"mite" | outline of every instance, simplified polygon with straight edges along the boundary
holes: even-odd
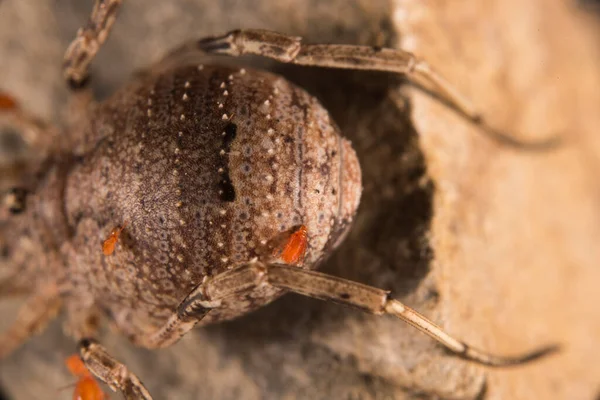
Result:
[[[106,400],[108,398],[97,383],[80,358],[79,355],[75,354],[67,358],[65,362],[66,365],[72,375],[78,378],[73,394],[73,400]]]
[[[16,100],[6,93],[4,93],[0,91],[0,112],[2,112],[12,110],[16,110],[18,107]]]
[[[290,235],[290,236],[281,252],[280,256],[283,262],[290,265],[301,263],[303,259],[308,244],[307,233],[307,228],[303,225],[302,225]]]
[[[0,244],[3,270],[0,293],[29,293],[11,328],[0,337],[0,356],[4,356],[46,325],[61,309],[66,315],[66,330],[77,340],[80,358],[89,372],[128,399],[152,399],[138,377],[98,342],[96,316],[101,315],[137,346],[159,348],[172,345],[195,326],[225,321],[255,310],[287,292],[343,303],[377,315],[390,314],[411,324],[462,358],[493,367],[527,363],[557,349],[549,346],[517,357],[500,357],[472,348],[389,295],[388,291],[314,271],[342,241],[352,223],[362,194],[361,169],[355,152],[318,100],[280,76],[265,71],[201,62],[181,62],[186,54],[257,55],[300,65],[395,72],[426,81],[469,120],[487,130],[484,120],[425,62],[402,50],[345,45],[304,44],[300,38],[269,31],[253,30],[237,31],[184,44],[100,104],[87,102],[87,68],[110,31],[122,1],[97,0],[88,25],[81,30],[65,54],[64,75],[81,107],[76,123],[45,150],[46,158],[21,186],[5,194],[11,198],[0,203],[19,212],[0,212]],[[46,137],[48,132],[17,111],[7,97],[0,98],[3,113],[14,111],[12,122]],[[126,224],[127,220],[127,245],[114,248]],[[554,141],[522,145],[535,149],[552,147]],[[495,136],[510,144],[521,144],[507,136]],[[90,398],[86,389],[81,389],[82,398]]]
[[[115,247],[118,241],[122,231],[125,229],[126,223],[123,224],[123,225],[113,228],[110,233],[108,237],[102,244],[102,251],[105,256],[112,255],[115,249]]]

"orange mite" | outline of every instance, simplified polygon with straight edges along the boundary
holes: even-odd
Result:
[[[104,241],[102,246],[103,254],[106,256],[113,254],[117,242],[121,233],[127,224],[126,223],[122,224],[124,225],[113,228],[110,233],[108,238]]]
[[[296,231],[292,233],[284,246],[282,251],[280,257],[285,263],[290,264],[296,264],[302,261],[304,257],[308,242],[307,237],[307,228],[302,224]]]
[[[0,110],[10,110],[17,109],[18,105],[14,99],[14,98],[7,94],[2,92],[0,92]]]
[[[66,359],[65,363],[71,374],[79,378],[78,383],[77,381],[73,395],[73,400],[105,400],[107,397],[86,367],[83,362],[77,354],[74,354]]]

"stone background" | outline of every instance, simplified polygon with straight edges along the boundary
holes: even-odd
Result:
[[[543,138],[560,132],[567,142],[560,150],[535,154],[500,146],[433,98],[387,74],[350,72],[271,66],[319,97],[353,143],[364,167],[364,196],[351,236],[322,269],[326,272],[392,290],[397,297],[434,319],[450,332],[476,346],[505,354],[518,353],[552,341],[565,345],[562,354],[519,368],[488,370],[451,357],[423,335],[393,318],[380,318],[291,294],[261,310],[232,322],[195,330],[174,347],[159,351],[138,350],[116,334],[107,331],[102,342],[142,378],[157,399],[534,399],[595,399],[600,389],[600,298],[597,287],[600,280],[600,25],[597,15],[585,14],[574,3],[556,0],[391,0],[279,1],[257,0],[180,0],[165,2],[127,1],[109,41],[93,66],[93,88],[100,98],[112,93],[133,71],[150,64],[179,42],[242,27],[268,28],[306,37],[308,41],[381,45],[406,48],[424,57],[486,113],[495,126],[526,139]],[[50,121],[58,122],[68,94],[59,76],[62,54],[78,27],[84,23],[93,2],[69,0],[0,0],[0,89],[13,93],[29,111]],[[59,321],[0,364],[0,386],[9,399],[70,399],[70,392],[57,390],[71,382],[62,360],[74,351],[74,342],[62,335]],[[19,301],[12,300],[0,303],[0,329],[9,325]]]

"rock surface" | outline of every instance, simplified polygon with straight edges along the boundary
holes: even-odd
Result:
[[[156,399],[274,399],[286,398],[339,399],[443,398],[454,399],[593,399],[600,387],[599,304],[600,258],[600,56],[599,23],[559,0],[420,1],[416,0],[332,1],[191,1],[149,2],[129,0],[123,9],[114,32],[93,67],[93,87],[100,98],[114,91],[132,72],[160,58],[168,49],[182,41],[241,27],[268,28],[306,37],[308,41],[398,46],[421,55],[479,107],[496,127],[531,140],[561,133],[567,144],[551,153],[530,153],[499,145],[438,101],[388,75],[272,66],[319,97],[355,146],[364,169],[364,196],[351,236],[322,269],[326,272],[393,290],[394,295],[438,322],[450,332],[476,346],[500,353],[518,353],[552,341],[565,344],[562,354],[520,368],[490,371],[446,355],[430,339],[393,318],[380,318],[291,294],[261,310],[232,322],[196,330],[173,347],[159,351],[138,350],[117,334],[107,332],[102,342],[144,380]],[[15,94],[30,111],[52,121],[58,121],[67,95],[59,75],[62,53],[91,8],[91,1],[7,0],[0,4],[0,88]],[[11,399],[71,398],[69,392],[57,390],[73,381],[61,362],[75,347],[56,323],[0,364],[0,384]],[[18,301],[0,303],[0,328],[7,328]]]

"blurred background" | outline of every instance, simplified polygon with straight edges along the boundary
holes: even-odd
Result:
[[[243,61],[279,72],[320,99],[356,149],[363,167],[364,194],[356,221],[348,239],[322,268],[325,272],[384,288],[472,345],[500,354],[517,354],[550,342],[565,345],[562,353],[519,368],[489,370],[449,356],[425,336],[393,318],[381,318],[291,294],[257,312],[234,321],[195,330],[176,345],[160,351],[137,349],[116,333],[106,330],[101,339],[110,351],[139,375],[156,399],[597,399],[600,389],[600,309],[600,245],[600,9],[598,0],[533,0],[426,0],[276,0],[174,0],[167,2],[126,1],[113,32],[92,67],[92,86],[98,99],[106,98],[126,82],[133,72],[155,62],[170,49],[184,41],[239,28],[266,28],[305,37],[308,42],[362,44],[403,48],[424,57],[482,111],[494,126],[524,140],[538,140],[560,133],[566,141],[559,149],[540,153],[517,150],[498,144],[451,110],[398,77],[387,74],[288,67],[255,58]],[[60,70],[64,50],[91,11],[93,1],[59,0],[0,0],[0,90],[13,94],[27,111],[60,127],[68,95]],[[0,399],[71,399],[70,389],[59,389],[74,382],[64,366],[64,359],[75,350],[75,343],[61,332],[60,319],[0,364]],[[3,127],[0,136],[0,165],[32,156],[16,131]],[[0,301],[0,330],[10,325],[20,299]]]

